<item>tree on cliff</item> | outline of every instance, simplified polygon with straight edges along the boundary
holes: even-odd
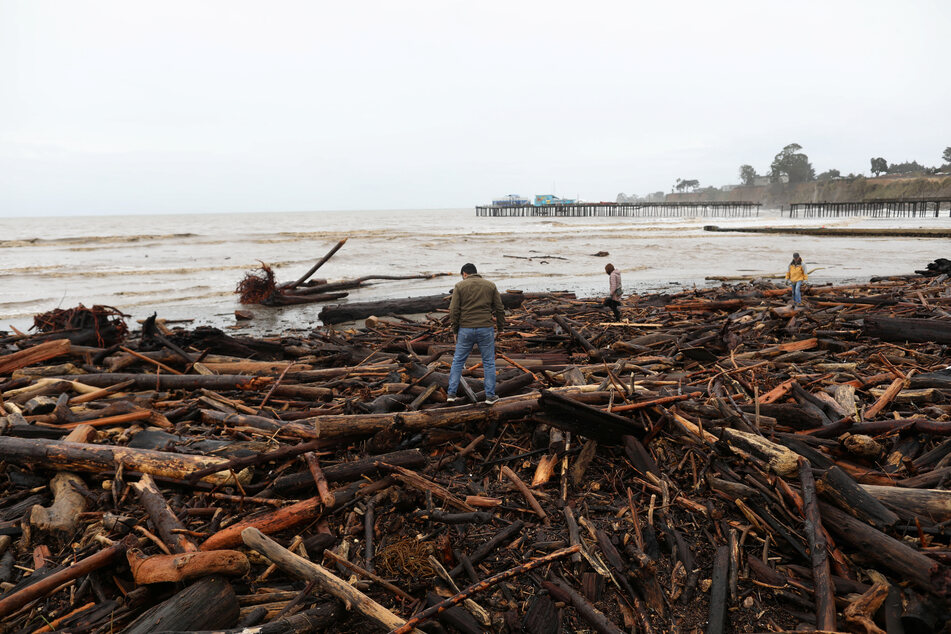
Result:
[[[776,155],[771,165],[770,177],[772,182],[781,182],[783,175],[787,177],[790,184],[807,182],[815,179],[815,172],[805,153],[798,152],[803,148],[799,144],[793,143],[784,147],[782,151]]]
[[[695,179],[682,179],[678,178],[676,183],[675,188],[678,192],[682,192],[689,189],[694,190],[699,186],[699,180]]]
[[[888,169],[888,165],[887,161],[883,157],[871,158],[871,172],[876,176],[887,171]]]
[[[740,179],[742,184],[746,186],[752,186],[757,176],[756,170],[750,165],[746,164],[740,166]]]
[[[946,162],[944,163],[951,165],[951,146],[947,147],[946,147],[942,155],[942,159]]]
[[[819,174],[816,178],[816,180],[821,181],[826,181],[835,179],[841,177],[841,172],[836,169],[831,169]]]

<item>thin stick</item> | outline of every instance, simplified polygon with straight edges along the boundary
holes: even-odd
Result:
[[[513,482],[534,511],[542,520],[547,526],[549,522],[547,514],[541,506],[531,491],[519,477],[507,466],[503,465],[500,472]]]
[[[84,394],[74,397],[69,400],[69,405],[76,405],[86,403],[103,397],[122,390],[135,384],[135,379],[130,379],[119,383]]]
[[[263,409],[265,405],[274,392],[280,384],[282,380],[288,371],[294,364],[288,364],[266,394],[259,406],[259,409]]]
[[[702,392],[693,392],[688,394],[663,397],[649,401],[637,402],[614,407],[610,410],[615,413],[641,409],[657,405],[661,405],[702,396]]]
[[[325,507],[330,508],[334,506],[335,502],[335,497],[330,491],[327,480],[319,464],[317,456],[314,452],[306,452],[304,456],[316,486],[320,498]]]
[[[348,238],[344,238],[337,243],[333,248],[306,273],[297,280],[292,283],[283,285],[277,288],[280,290],[295,288],[305,282],[310,277],[347,242]]]
[[[343,558],[329,550],[324,550],[323,556],[328,557],[337,563],[352,571],[377,583],[397,596],[407,601],[415,601],[415,598],[398,587],[375,574]]]
[[[152,364],[176,375],[182,375],[185,374],[172,368],[156,360],[150,358],[123,346],[119,346],[121,350],[141,360]]]

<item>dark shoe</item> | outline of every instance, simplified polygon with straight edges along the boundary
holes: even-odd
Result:
[[[461,399],[458,396],[454,395],[447,395],[446,400],[447,403],[452,403],[457,401]]]
[[[494,395],[486,395],[485,400],[486,404],[492,404],[498,401],[499,397],[498,396],[493,394]]]

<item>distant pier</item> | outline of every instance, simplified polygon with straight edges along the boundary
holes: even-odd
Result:
[[[951,197],[935,197],[933,198],[898,199],[874,199],[863,201],[796,203],[789,205],[789,217],[794,218],[840,217],[859,216],[878,218],[922,217],[939,217],[942,207],[946,205],[951,216]]]
[[[659,218],[682,217],[758,217],[761,204],[749,202],[701,202],[613,203],[603,202],[601,203],[581,203],[546,205],[532,205],[476,206],[476,215],[482,217],[655,217]]]

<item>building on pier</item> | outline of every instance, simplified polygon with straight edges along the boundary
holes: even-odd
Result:
[[[536,195],[534,201],[534,206],[543,206],[562,205],[577,204],[580,202],[576,199],[563,199],[551,194],[544,194],[542,195]]]
[[[529,199],[524,198],[517,194],[510,194],[502,198],[492,201],[493,206],[505,207],[522,206],[529,205],[530,203]]]

